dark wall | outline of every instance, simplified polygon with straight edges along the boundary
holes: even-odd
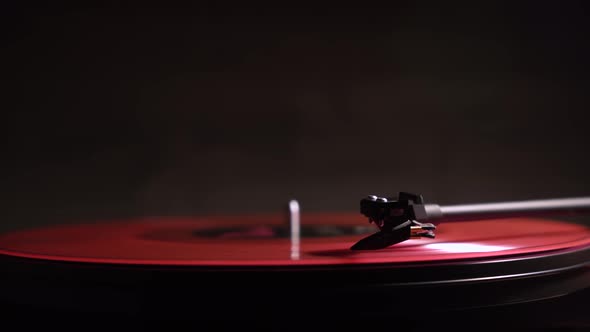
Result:
[[[3,4],[3,123],[6,147],[2,151],[2,229],[47,223],[146,215],[268,212],[278,210],[292,197],[299,199],[304,210],[357,210],[358,200],[369,193],[394,194],[400,190],[420,192],[431,202],[452,203],[581,195],[589,195],[588,118],[588,11],[581,5],[532,3],[528,6],[482,5],[452,6],[445,2],[435,6],[411,1],[392,8],[279,8],[199,7],[174,10],[159,8],[23,8],[13,4]]]

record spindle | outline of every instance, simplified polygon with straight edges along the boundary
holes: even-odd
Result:
[[[300,257],[300,231],[301,227],[300,222],[300,206],[297,200],[291,200],[288,205],[289,213],[290,238],[291,244],[290,256],[292,260],[298,260]]]

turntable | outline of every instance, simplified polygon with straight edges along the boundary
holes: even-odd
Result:
[[[590,327],[583,309],[590,300],[590,230],[582,225],[547,218],[590,212],[590,197],[445,206],[426,203],[421,196],[403,192],[392,198],[369,196],[360,201],[360,213],[302,213],[298,201],[290,201],[286,213],[251,215],[149,218],[57,226],[13,232],[0,235],[0,263],[3,271],[1,297],[10,315],[22,324],[46,324],[55,320],[64,325],[64,315],[111,326],[113,321],[124,321],[134,327],[176,323],[191,324],[196,327],[225,327],[268,326],[279,329],[339,328],[352,326],[422,330],[445,328],[472,330],[524,330],[557,326]]]

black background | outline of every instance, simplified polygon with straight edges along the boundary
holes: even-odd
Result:
[[[532,2],[527,5],[473,3],[461,5],[401,2],[385,7],[288,7],[199,5],[178,9],[133,6],[28,8],[11,2],[2,3],[2,125],[4,134],[2,154],[0,230],[44,224],[158,215],[233,214],[280,211],[289,199],[298,198],[304,211],[357,211],[359,199],[370,193],[393,195],[402,190],[422,193],[428,201],[445,204],[585,195],[589,195],[588,118],[588,12],[582,4]]]

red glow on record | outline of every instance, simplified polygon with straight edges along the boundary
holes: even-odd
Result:
[[[281,215],[263,215],[258,216],[185,218],[155,218],[136,220],[50,227],[9,233],[0,236],[0,254],[21,257],[61,261],[124,264],[204,266],[272,266],[333,265],[418,262],[430,262],[541,253],[590,245],[590,231],[584,226],[562,222],[537,219],[506,219],[440,224],[436,239],[409,240],[380,251],[350,251],[350,246],[365,235],[354,234],[320,237],[301,237],[299,260],[292,260],[289,237],[271,237],[272,227],[285,224]],[[364,220],[356,214],[307,214],[302,217],[302,225],[344,225],[351,227],[365,224]],[[220,229],[235,230],[250,226],[251,236],[243,232],[220,232],[214,236],[202,235]]]

